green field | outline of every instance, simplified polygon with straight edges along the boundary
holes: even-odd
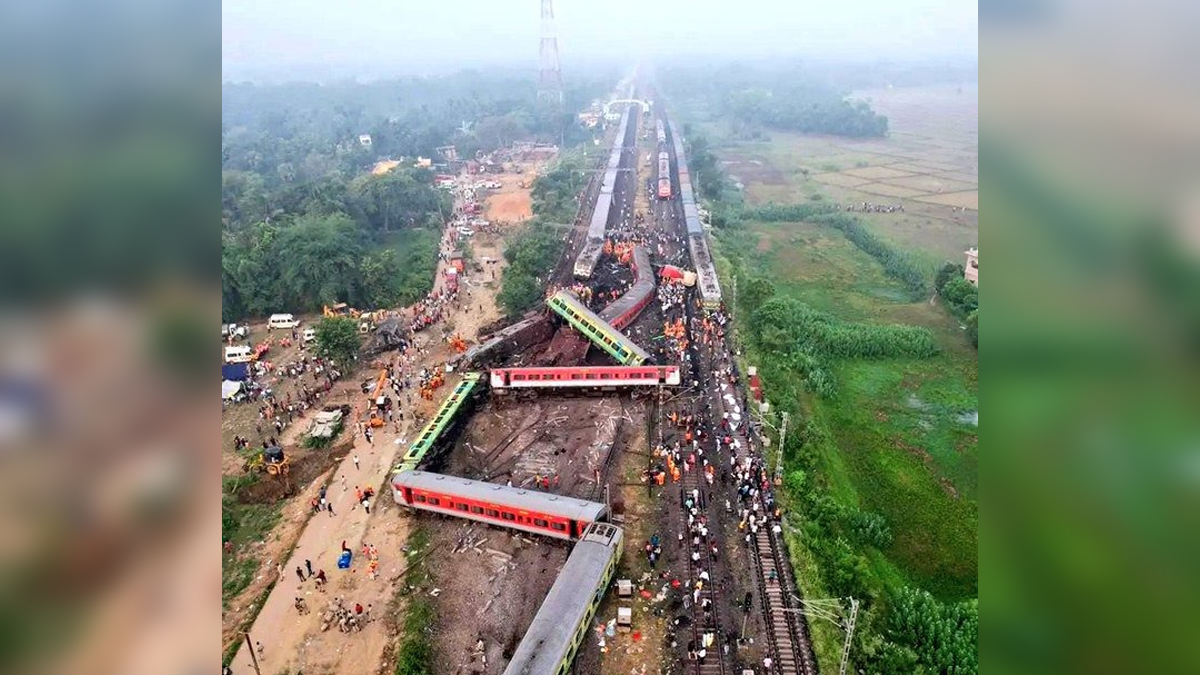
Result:
[[[720,233],[717,246],[747,276],[766,276],[776,284],[776,294],[793,297],[824,313],[850,322],[918,325],[930,329],[942,351],[933,358],[841,361],[832,366],[839,393],[830,400],[804,394],[799,409],[828,432],[831,442],[819,448],[822,478],[837,502],[884,515],[895,537],[887,550],[866,552],[876,588],[894,588],[904,584],[923,587],[945,601],[973,597],[977,594],[977,430],[970,415],[977,410],[977,361],[956,320],[935,304],[907,302],[904,288],[884,274],[879,264],[831,227],[807,223],[747,223],[742,230]],[[772,374],[764,371],[769,397]]]

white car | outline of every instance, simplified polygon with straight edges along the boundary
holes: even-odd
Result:
[[[248,336],[248,329],[244,326],[240,326],[234,323],[222,325],[222,339],[225,340],[230,338],[237,339],[246,339]]]
[[[458,227],[458,233],[462,236],[467,237],[471,236],[475,233],[472,229],[465,227]]]
[[[315,329],[311,328],[303,330],[302,336],[302,340],[305,344],[314,340],[316,334]]]

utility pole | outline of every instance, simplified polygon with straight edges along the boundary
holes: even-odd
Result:
[[[777,456],[777,462],[774,480],[775,485],[778,486],[782,484],[784,453],[784,446],[786,435],[787,426],[789,418],[789,413],[784,410],[781,414],[781,421],[779,429],[779,438]]]
[[[242,632],[246,640],[246,644],[251,656],[253,665],[256,675],[261,675],[261,672],[253,642],[249,632]]]
[[[839,675],[845,675],[847,666],[851,642],[855,628],[856,618],[859,605],[859,601],[852,597],[849,599],[851,606],[851,611],[846,630],[846,635],[839,672]]]
[[[850,648],[855,628],[859,605],[859,601],[852,597],[844,598],[850,603],[850,613],[848,619],[843,621],[844,606],[841,599],[815,599],[805,600],[793,595],[794,599],[800,607],[796,609],[787,609],[783,611],[824,619],[845,631],[845,638],[839,671],[839,675],[845,675],[847,667]]]

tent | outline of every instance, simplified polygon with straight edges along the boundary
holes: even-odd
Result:
[[[249,364],[245,363],[235,363],[233,364],[226,364],[222,365],[222,379],[228,381],[244,381],[249,379]]]
[[[243,383],[239,381],[232,381],[224,380],[222,383],[222,399],[227,400],[232,399],[242,391],[243,387]]]

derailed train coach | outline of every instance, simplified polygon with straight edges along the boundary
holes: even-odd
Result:
[[[603,504],[539,491],[415,470],[407,470],[393,475],[391,483],[395,502],[401,506],[443,515],[454,516],[558,539],[577,540],[592,523],[607,520],[608,510]]]
[[[580,645],[591,631],[591,622],[613,577],[623,549],[623,533],[620,528],[606,523],[595,523],[589,526],[575,546],[504,671],[504,675],[562,675],[569,672]]]

